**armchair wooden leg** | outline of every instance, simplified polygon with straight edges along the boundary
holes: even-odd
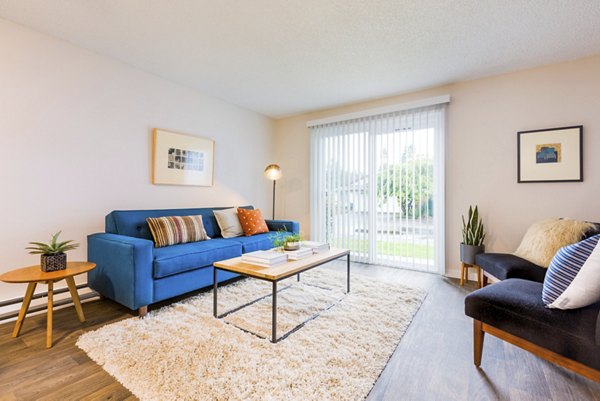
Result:
[[[143,306],[138,309],[138,314],[139,318],[144,318],[148,311],[148,306]]]
[[[475,366],[479,367],[481,363],[483,349],[484,339],[485,332],[483,331],[482,322],[474,319],[474,362]]]
[[[482,286],[484,287],[488,285],[488,276],[484,273],[483,272],[482,282]]]
[[[482,288],[483,286],[482,271],[481,267],[477,266],[478,276],[478,280],[477,282],[478,288]]]
[[[461,262],[461,269],[460,282],[460,286],[462,286],[464,285],[465,277],[465,271],[467,270],[465,265],[466,264]]]

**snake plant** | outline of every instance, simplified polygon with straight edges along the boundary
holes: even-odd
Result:
[[[485,238],[485,232],[483,223],[479,216],[478,208],[476,205],[474,208],[470,205],[468,213],[468,219],[466,222],[463,214],[462,218],[463,226],[462,232],[463,238],[463,243],[467,245],[478,246],[482,245]]]
[[[32,242],[28,243],[35,246],[25,247],[30,250],[29,254],[55,255],[60,254],[73,249],[77,248],[80,244],[73,244],[73,240],[58,242],[58,238],[61,233],[61,230],[51,236],[51,240],[48,244],[39,242]]]

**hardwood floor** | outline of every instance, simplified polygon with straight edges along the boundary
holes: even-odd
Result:
[[[363,274],[427,289],[428,295],[396,350],[369,395],[367,400],[444,400],[555,400],[559,401],[600,400],[600,384],[590,381],[536,357],[518,348],[486,335],[481,370],[474,367],[472,357],[472,320],[464,315],[464,296],[476,288],[472,281],[465,287],[458,286],[458,281],[434,275],[384,267],[353,264],[353,273]],[[45,315],[40,315],[26,318],[21,335],[15,339],[11,335],[14,323],[0,324],[0,400],[132,400],[136,398],[74,345],[78,336],[84,332],[131,316],[127,309],[107,300],[93,300],[83,305],[87,321],[80,325],[73,307],[56,310],[54,316],[54,348],[45,350]],[[331,268],[344,270],[345,262],[330,263]]]

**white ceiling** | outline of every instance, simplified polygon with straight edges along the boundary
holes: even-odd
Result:
[[[197,89],[207,94],[275,118],[360,101],[403,93],[444,84],[578,58],[600,53],[600,0],[320,0],[0,0],[0,16],[105,55],[110,56],[165,78]]]

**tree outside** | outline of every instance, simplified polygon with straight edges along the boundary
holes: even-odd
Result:
[[[377,175],[377,199],[380,204],[386,202],[389,198],[394,197],[397,201],[401,208],[403,218],[410,218],[433,217],[432,205],[433,191],[433,161],[425,157],[414,157],[410,154],[414,151],[409,147],[399,163],[385,165],[381,167]]]

